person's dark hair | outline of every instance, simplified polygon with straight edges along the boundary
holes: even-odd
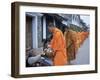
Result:
[[[64,32],[65,32],[67,28],[67,30],[71,29],[67,26],[65,27],[64,28]]]
[[[65,28],[66,29],[70,29],[67,25]]]
[[[49,23],[48,26],[49,27],[54,27],[54,24],[53,23]]]
[[[53,34],[50,34],[48,38],[47,36],[47,38],[43,40],[43,51],[46,47],[47,49],[47,42],[48,44],[51,40],[53,36]]]

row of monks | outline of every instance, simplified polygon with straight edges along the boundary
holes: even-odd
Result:
[[[78,32],[72,30],[68,30],[64,32],[65,41],[66,41],[67,52],[68,58],[68,62],[70,62],[70,61],[75,59],[76,57],[77,52],[78,50],[81,46],[87,37],[88,37],[89,33],[88,31],[84,31]]]

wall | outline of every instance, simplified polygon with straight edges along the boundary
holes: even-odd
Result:
[[[14,1],[16,0],[14,0],[1,0],[0,5],[0,11],[1,9],[0,14],[0,55],[1,53],[0,60],[0,80],[16,80],[16,79],[11,77],[10,74],[11,74],[10,72],[11,68],[10,70],[11,66],[11,59],[10,61],[11,57],[11,2]],[[72,79],[77,80],[100,80],[100,70],[99,68],[99,73],[97,74],[87,74],[73,75],[57,76],[51,77],[47,77],[31,78],[27,78],[17,79],[20,80],[62,80],[60,79],[67,80],[74,80]],[[64,1],[60,0],[17,0],[18,1],[27,1],[46,3],[64,4],[68,4],[81,5],[98,6],[100,10],[100,5],[99,7],[100,3],[99,5],[100,1],[98,0],[62,0]],[[100,12],[99,10],[98,17],[99,22],[100,20]],[[100,69],[100,62],[99,64],[100,59],[98,59],[98,66]],[[100,54],[98,54],[98,58],[99,56],[100,58]],[[100,37],[97,39],[100,40]],[[100,26],[100,22],[99,25],[97,26]],[[100,49],[99,51],[98,53],[100,52]],[[99,42],[98,44],[100,44]],[[99,45],[98,47],[100,47]],[[98,29],[99,31],[99,28]]]
[[[31,46],[32,43],[32,17],[26,16],[26,34],[27,32],[26,37],[26,49],[29,48],[27,49],[32,48],[32,44]]]

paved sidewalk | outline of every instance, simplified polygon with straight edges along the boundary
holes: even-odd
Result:
[[[90,38],[87,38],[81,47],[80,47],[76,56],[76,59],[72,61],[71,62],[72,66],[74,64],[89,64],[89,59],[90,51],[90,47],[89,49],[90,43],[89,45],[90,41],[89,43]]]

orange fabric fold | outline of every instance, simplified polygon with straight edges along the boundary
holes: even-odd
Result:
[[[53,54],[55,55],[53,61],[54,66],[58,66],[67,64],[67,60],[66,49],[65,40],[63,34],[59,29],[55,28],[53,31],[53,37],[51,41],[51,49],[52,47],[55,53]]]

